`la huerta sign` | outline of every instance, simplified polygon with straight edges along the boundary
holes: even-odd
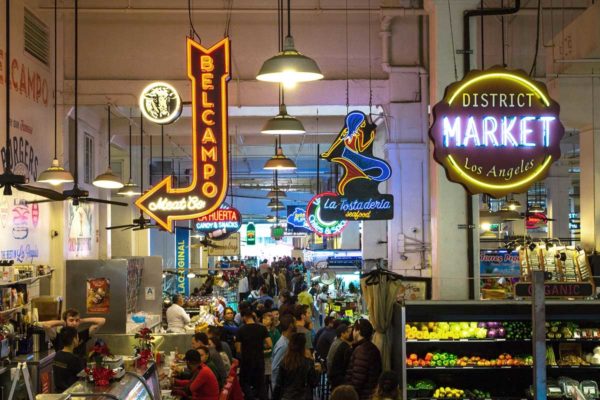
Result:
[[[376,127],[365,114],[359,111],[352,111],[345,117],[345,124],[334,142],[326,152],[321,154],[321,158],[342,165],[343,175],[337,186],[337,197],[335,194],[322,197],[321,202],[321,218],[326,221],[347,220],[384,220],[393,218],[393,195],[379,194],[378,185],[391,177],[392,170],[388,163],[378,158],[373,155],[373,148],[376,132]]]
[[[552,163],[560,158],[560,141],[564,134],[564,128],[559,119],[559,105],[550,98],[544,84],[531,80],[524,72],[495,67],[485,71],[471,71],[462,81],[456,82],[447,87],[443,98],[433,109],[434,121],[430,130],[430,137],[434,144],[434,159],[445,168],[448,179],[461,184],[472,194],[484,193],[497,198],[512,193],[525,192],[530,185],[546,176]]]

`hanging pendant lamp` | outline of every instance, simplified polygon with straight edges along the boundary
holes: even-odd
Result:
[[[261,131],[264,134],[302,134],[306,132],[303,125],[300,120],[288,114],[286,106],[283,102],[279,106],[279,111],[278,115],[268,120]]]
[[[294,40],[291,34],[291,13],[290,0],[287,1],[287,35],[283,44],[282,48],[278,54],[270,58],[264,62],[257,76],[257,80],[271,82],[276,82],[281,83],[287,87],[293,87],[296,83],[319,80],[324,78],[317,64],[313,59],[302,54],[295,49]],[[281,13],[284,6],[280,6]]]
[[[521,207],[521,203],[517,200],[511,197],[506,203],[506,205],[511,211],[515,211],[516,209]]]
[[[287,197],[286,193],[278,187],[274,187],[273,189],[268,192],[266,197],[270,199],[277,198],[283,198]]]
[[[93,185],[100,188],[109,189],[120,189],[125,185],[121,182],[120,178],[113,173],[110,166],[111,156],[111,147],[110,143],[111,133],[111,117],[110,104],[108,108],[108,166],[106,171],[95,178],[93,182]]]
[[[57,76],[57,0],[55,0],[54,5],[54,97],[55,101],[54,116],[54,157],[50,167],[42,172],[38,177],[37,182],[47,183],[53,186],[56,186],[61,184],[74,182],[74,178],[70,172],[65,170],[61,165],[57,157]]]
[[[132,178],[132,132],[131,119],[129,122],[129,179],[127,183],[118,191],[118,195],[130,197],[135,196],[141,195],[141,192],[139,188],[135,183]]]
[[[277,139],[275,143],[276,148],[276,152],[274,156],[269,159],[264,165],[263,169],[268,170],[294,170],[297,168],[293,160],[290,159],[284,155],[281,145],[277,146]]]

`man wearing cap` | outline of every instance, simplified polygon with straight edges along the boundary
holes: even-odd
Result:
[[[216,378],[213,372],[202,362],[201,353],[208,356],[208,350],[205,346],[196,350],[188,350],[184,358],[191,373],[191,378],[188,380],[174,379],[174,394],[188,398],[192,400],[217,400],[219,396],[219,386]]]

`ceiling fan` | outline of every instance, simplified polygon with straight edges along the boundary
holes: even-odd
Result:
[[[8,196],[12,196],[12,188],[22,191],[50,199],[58,199],[62,194],[50,189],[34,187],[26,185],[27,181],[26,176],[15,174],[12,171],[11,153],[12,155],[10,133],[10,85],[6,84],[6,132],[5,157],[4,170],[0,177],[0,186],[3,190],[3,195]],[[5,23],[6,31],[6,57],[10,61],[10,7],[9,2],[6,2],[6,19]],[[5,82],[10,82],[10,68],[6,68],[6,78]]]
[[[133,219],[133,223],[131,224],[122,225],[106,227],[107,230],[120,229],[125,230],[132,229],[133,231],[146,230],[144,229],[158,228],[158,225],[152,225],[150,219],[144,218],[144,214],[140,210],[140,214],[139,218]]]
[[[197,243],[190,245],[190,248],[222,248],[225,246],[218,245],[212,242],[208,237],[205,237],[202,239]]]
[[[72,200],[72,204],[76,206],[83,202],[88,202],[124,206],[130,205],[126,203],[89,197],[89,192],[78,187],[78,154],[79,150],[78,145],[78,62],[78,0],[75,0],[75,38],[74,42],[75,60],[74,99],[74,129],[75,133],[74,138],[74,166],[74,183],[72,189],[63,191],[62,193],[52,191],[45,196],[49,200],[40,200],[28,202],[31,204],[55,201],[61,201]]]

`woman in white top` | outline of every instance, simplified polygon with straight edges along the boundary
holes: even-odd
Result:
[[[182,295],[177,294],[173,296],[173,304],[167,309],[166,314],[167,321],[168,327],[168,331],[174,333],[185,333],[185,327],[191,320],[189,315],[185,311],[182,306],[184,304]]]

